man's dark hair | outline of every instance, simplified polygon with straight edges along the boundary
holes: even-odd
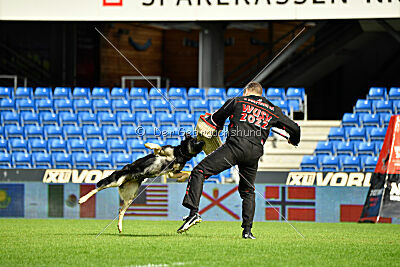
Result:
[[[251,82],[245,87],[247,92],[250,92],[258,95],[262,95],[263,89],[260,83],[256,82]]]

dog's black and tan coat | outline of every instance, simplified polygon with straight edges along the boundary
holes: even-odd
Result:
[[[161,175],[166,174],[168,178],[176,178],[178,182],[183,182],[187,180],[190,174],[185,172],[181,172],[187,162],[201,152],[204,142],[192,137],[190,134],[185,134],[185,139],[176,147],[168,145],[162,147],[157,144],[149,143],[144,144],[148,148],[154,150],[154,152],[136,160],[132,163],[125,166],[120,170],[115,171],[109,176],[101,180],[97,184],[98,187],[79,199],[79,205],[85,202],[91,197],[101,190],[111,187],[119,187],[119,194],[124,203],[119,212],[118,230],[122,233],[122,221],[126,211],[136,196],[141,183],[148,178],[153,178]]]

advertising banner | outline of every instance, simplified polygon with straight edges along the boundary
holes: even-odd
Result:
[[[400,6],[398,0],[275,0],[84,0],[34,0],[0,0],[0,20],[39,20],[78,21],[192,21],[239,20],[243,21],[268,20],[299,20],[322,19],[350,19],[373,18],[395,18],[400,17]]]
[[[24,184],[0,184],[0,217],[24,217]]]

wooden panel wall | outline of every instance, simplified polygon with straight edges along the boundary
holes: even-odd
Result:
[[[162,75],[162,46],[163,30],[144,25],[128,23],[116,23],[114,24],[110,24],[102,30],[105,36],[146,76],[155,75]],[[124,75],[140,75],[102,38],[100,48],[100,71],[101,75],[100,80],[101,86],[113,87],[114,86],[120,86],[120,78]],[[129,42],[129,36],[133,39],[135,43],[142,45],[146,43],[149,38],[151,38],[152,44],[146,51],[137,51]],[[135,86],[142,86],[151,87],[145,82],[135,84]],[[117,33],[122,30],[126,33]]]

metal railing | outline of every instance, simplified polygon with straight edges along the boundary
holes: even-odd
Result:
[[[126,88],[126,85],[127,81],[130,81],[130,87],[134,87],[134,82],[140,80],[155,80],[157,84],[157,88],[161,88],[161,84],[163,79],[161,76],[144,76],[146,77],[140,76],[122,76],[121,79],[121,86],[122,88]],[[166,84],[165,88],[169,89],[170,85],[170,82],[168,78],[165,78]]]
[[[16,90],[18,86],[18,76],[16,75],[0,75],[0,79],[12,79],[14,82],[14,90]],[[27,87],[27,83],[28,79],[26,77],[22,77],[23,81],[23,86],[26,87]]]

